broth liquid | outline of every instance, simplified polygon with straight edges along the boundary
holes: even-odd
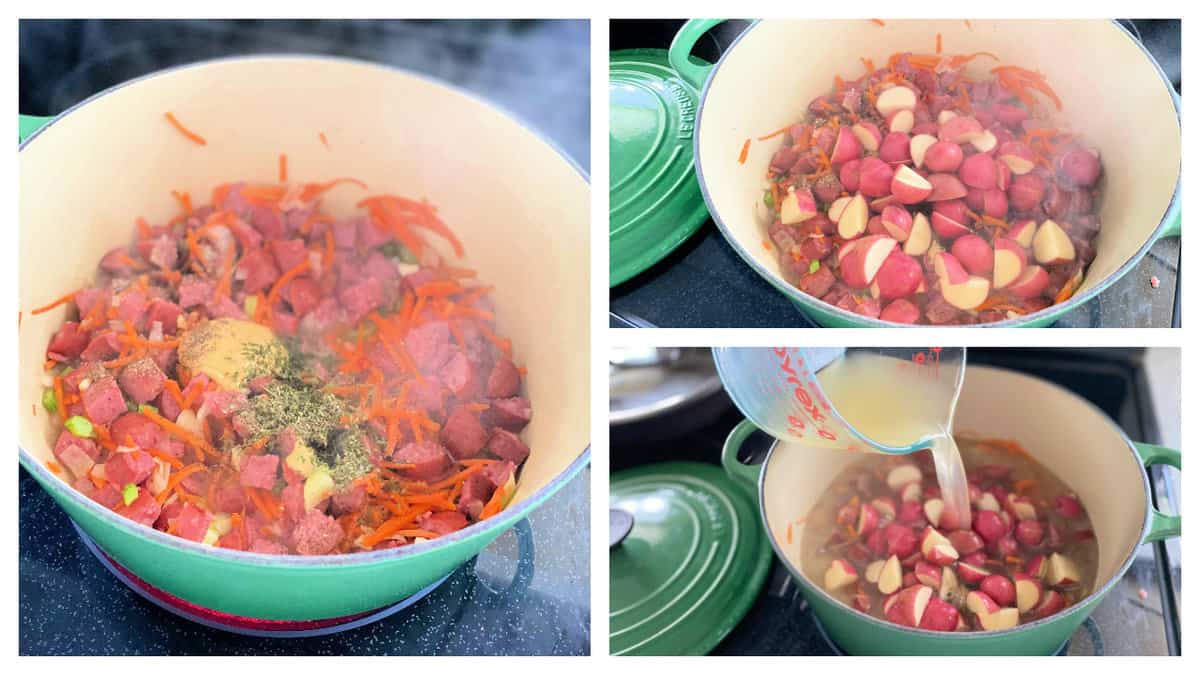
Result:
[[[970,508],[968,483],[959,450],[951,434],[951,428],[955,398],[953,374],[949,369],[939,372],[933,363],[920,364],[869,352],[849,352],[846,356],[826,366],[817,376],[825,395],[845,421],[865,436],[880,443],[894,446],[909,445],[925,439],[932,440],[931,452],[946,513],[956,514],[961,527],[970,528]]]

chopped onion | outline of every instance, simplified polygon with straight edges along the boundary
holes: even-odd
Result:
[[[182,428],[194,434],[203,434],[203,429],[199,420],[194,412],[190,410],[184,410],[180,412],[175,423]]]

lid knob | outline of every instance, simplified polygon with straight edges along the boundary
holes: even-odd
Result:
[[[633,515],[626,511],[614,508],[610,508],[610,550],[620,545],[631,532],[635,522]]]

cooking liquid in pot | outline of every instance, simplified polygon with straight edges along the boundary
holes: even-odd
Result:
[[[931,453],[922,452],[907,456],[870,455],[840,471],[806,516],[801,537],[801,568],[805,576],[843,602],[882,620],[936,630],[1000,629],[1041,619],[1073,605],[1088,595],[1096,582],[1099,551],[1089,516],[1068,486],[1013,443],[958,437],[958,447],[968,471],[974,518],[971,529],[958,530],[929,523],[930,501],[938,498]],[[923,618],[913,623],[901,611],[885,612],[888,599],[921,585],[931,586]],[[900,589],[881,589],[882,579],[873,579],[868,568],[888,560],[894,554],[902,561]],[[914,499],[888,484],[892,472],[903,465],[920,469],[919,494]],[[924,537],[932,529],[947,538],[956,551],[956,560],[933,560],[923,551]],[[836,560],[850,564],[858,579],[831,590],[828,572]],[[996,595],[994,608],[1005,611],[987,614],[987,623],[969,596],[975,591]],[[860,533],[859,518],[866,504],[879,516],[874,526]],[[999,536],[980,520],[1005,523]],[[949,623],[937,626],[937,616],[947,616]],[[1065,569],[1079,579],[1062,578]],[[998,517],[979,515],[988,510]]]
[[[852,352],[822,369],[817,376],[825,395],[848,424],[865,436],[879,443],[894,446],[908,446],[924,439],[932,439],[931,453],[947,514],[957,515],[958,523],[969,523],[970,513],[967,482],[958,450],[950,431],[957,391],[956,371],[941,367],[935,350],[932,357],[921,361],[908,361],[869,352]]]

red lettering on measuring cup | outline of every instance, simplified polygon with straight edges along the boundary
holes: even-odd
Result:
[[[833,441],[837,441],[837,435],[826,429],[823,428],[818,431],[818,435],[828,440]]]

